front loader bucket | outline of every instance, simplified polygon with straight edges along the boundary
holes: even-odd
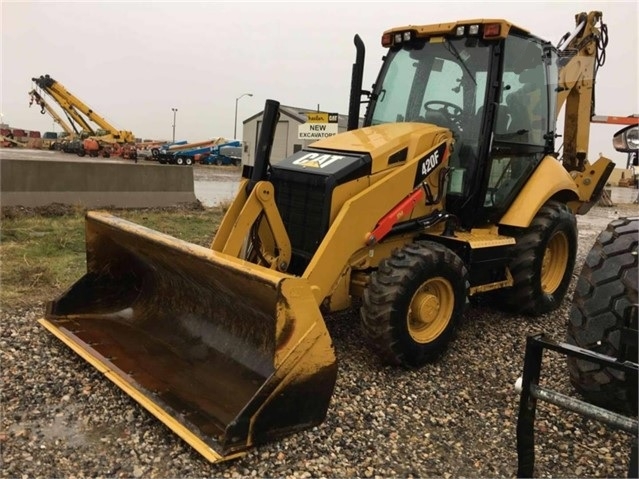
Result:
[[[57,299],[49,303],[41,324],[131,396],[209,460],[215,462],[238,456],[249,447],[319,424],[324,420],[336,380],[336,364],[332,343],[316,301],[306,280],[273,271],[157,232],[105,213],[89,212],[86,218],[87,274]]]

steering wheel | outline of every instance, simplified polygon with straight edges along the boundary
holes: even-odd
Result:
[[[431,113],[436,113],[445,116],[450,123],[449,125],[440,125],[451,127],[458,130],[461,130],[461,121],[463,110],[459,106],[449,102],[438,100],[432,100],[426,102],[424,105],[427,117],[429,112]],[[438,106],[440,108],[434,108]]]
[[[431,101],[427,101],[424,105],[426,111],[430,111],[443,113],[445,112],[451,119],[456,120],[460,117],[463,111],[459,106],[449,102],[437,100],[433,100]],[[433,108],[433,106],[440,106],[440,108]]]

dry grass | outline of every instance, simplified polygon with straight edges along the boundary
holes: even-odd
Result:
[[[2,221],[0,231],[0,306],[4,309],[36,304],[55,298],[85,273],[84,208],[53,205],[46,208],[2,208]],[[223,214],[222,208],[204,208],[199,204],[172,208],[130,210],[106,209],[118,216],[153,229],[202,246],[209,246]]]

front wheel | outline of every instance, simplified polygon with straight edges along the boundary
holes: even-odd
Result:
[[[574,267],[577,248],[577,229],[575,216],[564,203],[549,200],[539,211],[527,229],[516,235],[516,243],[510,265],[510,269],[513,279],[513,287],[503,291],[503,298],[508,309],[514,312],[536,316],[552,311],[558,308],[565,295],[569,285]]]
[[[365,291],[360,312],[364,334],[372,347],[385,363],[410,368],[417,368],[437,358],[445,349],[463,315],[467,302],[469,284],[467,278],[467,271],[463,262],[453,251],[437,243],[426,241],[419,241],[402,248],[380,263],[378,270],[371,275],[371,279]]]

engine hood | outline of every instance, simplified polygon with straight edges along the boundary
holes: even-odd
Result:
[[[373,172],[384,168],[393,163],[415,157],[429,150],[443,139],[442,136],[451,137],[449,130],[432,124],[420,123],[388,123],[345,132],[340,134],[319,140],[309,145],[308,149],[334,150],[342,152],[368,153],[373,160]]]

